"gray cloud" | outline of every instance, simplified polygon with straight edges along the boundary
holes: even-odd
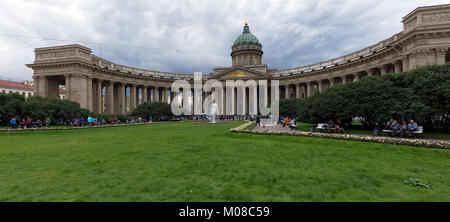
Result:
[[[156,70],[183,73],[192,73],[197,70],[208,74],[214,67],[231,65],[230,53],[233,42],[242,31],[243,23],[247,12],[251,31],[262,41],[264,53],[263,62],[274,68],[282,69],[315,63],[356,51],[385,39],[402,30],[401,18],[417,7],[426,5],[443,4],[448,1],[442,0],[308,0],[276,1],[272,0],[222,1],[181,0],[173,1],[146,1],[142,0],[126,1],[115,0],[111,1],[86,0],[82,1],[52,0],[29,1],[23,0],[5,0],[0,9],[0,78],[10,78],[14,80],[32,79],[32,71],[23,65],[34,61],[33,48],[78,43],[93,49],[94,54],[120,64]]]

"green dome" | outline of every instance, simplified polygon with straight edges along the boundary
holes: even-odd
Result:
[[[245,24],[243,32],[235,41],[233,46],[235,46],[241,44],[248,43],[252,43],[261,45],[261,44],[257,37],[251,33],[249,28],[248,24]]]

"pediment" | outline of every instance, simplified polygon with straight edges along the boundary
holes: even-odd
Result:
[[[253,79],[268,78],[268,75],[265,74],[254,70],[241,67],[237,66],[239,67],[233,67],[218,74],[212,77],[215,79],[231,79],[229,80],[236,79]]]

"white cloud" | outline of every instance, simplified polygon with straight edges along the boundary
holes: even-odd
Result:
[[[241,32],[246,12],[253,33],[259,38],[263,45],[264,55],[263,60],[269,67],[288,68],[309,64],[336,57],[358,50],[385,39],[402,30],[401,18],[417,7],[426,5],[443,4],[447,2],[443,0],[302,0],[279,1],[261,0],[234,1],[230,0],[216,1],[196,0],[160,1],[154,0],[150,1],[138,0],[133,1],[67,0],[41,0],[37,1],[15,0],[2,0],[0,11],[0,78],[9,77],[14,80],[32,79],[32,71],[24,65],[34,61],[34,48],[56,45],[79,43],[93,49],[94,54],[124,65],[181,73],[191,73],[198,70],[208,74],[215,66],[226,66],[231,64],[230,54],[232,45],[235,39]]]

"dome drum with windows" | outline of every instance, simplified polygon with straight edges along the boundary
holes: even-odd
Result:
[[[231,52],[233,66],[248,66],[261,65],[263,61],[261,61],[263,53],[261,44],[257,37],[251,33],[247,22],[244,27],[243,32],[235,41],[232,47],[232,54]]]

